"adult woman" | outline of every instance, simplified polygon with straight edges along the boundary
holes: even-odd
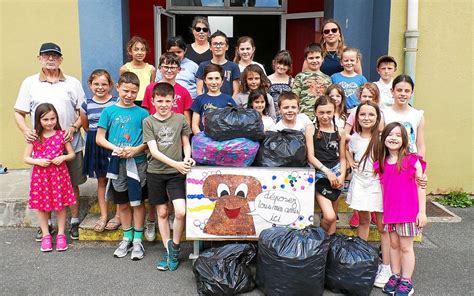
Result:
[[[340,26],[335,19],[328,19],[323,22],[322,29],[322,33],[321,37],[320,44],[323,50],[324,61],[323,62],[320,69],[323,73],[329,76],[342,71],[343,69],[340,62],[340,58],[343,50],[346,46],[344,40],[343,33]],[[362,70],[360,62],[358,62],[355,68],[355,72],[362,75]]]
[[[193,61],[198,65],[202,62],[212,60],[212,54],[210,50],[210,46],[208,40],[210,33],[209,24],[207,18],[200,16],[196,16],[193,21],[191,29],[194,37],[194,42],[187,46],[186,55],[185,57]]]

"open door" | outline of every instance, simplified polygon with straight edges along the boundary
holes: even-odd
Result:
[[[293,68],[292,74],[294,76],[301,71],[304,60],[304,48],[310,43],[315,42],[319,42],[321,35],[321,25],[324,15],[324,11],[318,12],[299,13],[287,14],[283,14],[281,17],[281,30],[280,49],[286,49],[290,51],[293,59]]]
[[[155,58],[155,67],[158,69],[159,58],[164,51],[165,51],[167,39],[171,36],[175,36],[176,25],[175,15],[167,11],[163,8],[159,6],[154,6],[154,36]]]

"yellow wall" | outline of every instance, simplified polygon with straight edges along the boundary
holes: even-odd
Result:
[[[0,163],[9,168],[17,168],[26,167],[22,160],[22,156],[24,148],[24,141],[22,136],[15,124],[13,107],[15,103],[21,82],[28,76],[40,71],[40,65],[37,58],[40,45],[45,42],[53,42],[59,44],[62,50],[64,59],[61,67],[65,73],[80,79],[81,75],[79,29],[78,9],[76,0],[37,0],[33,1],[19,0],[0,0],[0,7],[0,130]]]
[[[416,70],[415,93],[415,108],[424,110],[426,124],[425,133],[427,152],[429,186],[428,191],[436,193],[443,193],[457,189],[472,193],[474,180],[473,153],[474,149],[473,142],[474,131],[473,126],[473,73],[472,39],[473,33],[472,1],[435,1],[419,0],[419,36]],[[404,33],[406,26],[407,1],[392,1],[389,53],[393,55],[399,62],[399,73],[403,73],[404,55]]]

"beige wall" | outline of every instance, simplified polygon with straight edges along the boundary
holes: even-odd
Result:
[[[473,142],[474,131],[473,126],[473,58],[472,54],[473,34],[472,1],[423,1],[419,2],[419,38],[416,70],[415,93],[415,108],[424,110],[426,123],[425,132],[427,152],[429,185],[428,192],[441,193],[459,189],[472,193],[474,180],[473,153],[474,149]],[[403,63],[404,33],[406,26],[407,1],[392,1],[389,53],[399,61],[399,73],[403,73]]]
[[[63,53],[64,59],[62,66],[64,72],[77,78],[81,75],[79,29],[77,0],[37,0],[33,1],[17,0],[1,0],[0,5],[0,38],[1,42],[0,51],[0,163],[9,168],[16,168],[27,167],[22,160],[24,145],[23,137],[15,125],[13,109],[21,82],[28,76],[38,72],[40,67],[37,57],[40,45],[45,42],[54,42],[60,45]]]

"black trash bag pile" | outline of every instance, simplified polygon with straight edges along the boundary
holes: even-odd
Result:
[[[325,270],[327,254],[329,249],[329,238],[323,229],[319,227],[310,226],[301,230],[282,227],[274,227],[263,230],[260,234],[258,246],[256,283],[265,295],[323,295],[324,287]]]
[[[233,243],[221,247],[205,250],[195,261],[193,268],[197,284],[197,290],[199,295],[233,295],[248,292],[254,289],[255,284],[249,264],[256,254],[255,246],[251,244],[245,244]]]
[[[260,141],[264,136],[264,126],[259,113],[255,110],[251,109],[236,107],[226,107],[209,112],[204,115],[204,131],[206,135],[217,141],[223,141],[238,138],[246,138],[255,141]]]
[[[325,278],[326,288],[334,292],[352,295],[369,295],[372,290],[378,268],[379,258],[378,251],[365,241],[358,237],[351,237],[343,235],[332,235],[330,238],[330,246],[326,266],[326,276]]]
[[[265,137],[261,143],[258,153],[253,165],[265,167],[303,167],[307,166],[306,146],[304,134],[298,131],[289,129],[285,129],[278,132],[272,132],[272,131],[265,133]]]

